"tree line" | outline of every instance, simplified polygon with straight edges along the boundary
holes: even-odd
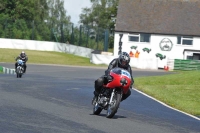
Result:
[[[109,48],[113,48],[114,42],[114,37],[115,19],[117,15],[117,9],[119,0],[90,0],[91,4],[92,2],[92,7],[90,8],[84,8],[83,7],[82,12],[80,15],[80,23],[89,27],[95,31],[97,34],[99,31],[99,27],[102,29],[108,29],[110,33],[109,40]]]
[[[112,30],[113,32],[115,22],[110,18],[113,16],[115,17],[117,13],[117,8],[118,0],[90,0],[92,4],[92,8],[83,8],[80,16],[80,20],[79,24],[82,25],[83,29],[79,27],[74,25],[70,20],[71,16],[67,15],[67,9],[64,8],[64,0],[3,0],[0,4],[0,38],[6,38],[23,39],[32,40],[51,41],[64,42],[68,41],[73,43],[78,44],[82,43],[81,40],[87,40],[89,35],[89,39],[93,39],[94,44],[98,39],[98,33],[103,34],[105,29],[107,29],[110,31],[109,42],[109,48],[113,47],[113,42]]]

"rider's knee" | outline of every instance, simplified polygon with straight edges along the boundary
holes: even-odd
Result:
[[[103,85],[103,78],[98,78],[95,82],[96,85],[99,86]]]

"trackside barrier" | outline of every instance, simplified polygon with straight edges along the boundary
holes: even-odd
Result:
[[[75,55],[84,57],[89,58],[91,57],[91,52],[95,50],[92,49],[83,47],[70,44],[60,43],[44,41],[25,40],[19,39],[10,39],[0,38],[0,48],[17,49],[33,50],[44,51],[52,51],[68,53],[73,54]]]
[[[174,69],[174,59],[168,59],[167,62],[167,66],[166,66],[168,71],[173,71]]]
[[[0,66],[0,72],[3,72],[3,68],[4,67]]]
[[[158,63],[157,59],[149,58],[150,59],[140,58],[142,59],[138,58],[132,58],[131,56],[130,62],[130,66],[135,68],[144,69],[156,69],[154,70],[158,69]],[[91,55],[90,62],[94,64],[104,64],[108,65],[113,59],[118,57],[119,56],[108,55],[98,54],[94,54],[92,53]]]
[[[2,67],[0,65],[0,71],[3,70],[1,71],[5,74],[15,74],[15,69],[13,69]]]
[[[175,59],[174,62],[174,70],[184,70],[188,71],[193,70],[200,70],[200,61],[198,60],[185,60]]]

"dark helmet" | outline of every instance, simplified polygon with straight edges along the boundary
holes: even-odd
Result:
[[[26,55],[24,51],[22,51],[20,55],[23,59],[25,56]]]
[[[130,57],[128,53],[126,52],[122,52],[119,57],[118,59],[119,63],[122,67],[127,67],[130,61]]]

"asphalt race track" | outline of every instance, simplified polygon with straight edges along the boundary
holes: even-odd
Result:
[[[122,102],[116,115],[111,119],[107,119],[105,116],[106,111],[102,111],[100,116],[92,115],[92,109],[91,100],[93,96],[94,87],[94,80],[103,74],[105,69],[99,68],[84,67],[62,66],[39,65],[27,64],[27,73],[20,78],[16,78],[16,75],[0,74],[0,132],[3,133],[121,133],[119,132],[128,133],[200,133],[200,120],[191,117],[187,115],[166,107],[134,90],[132,90],[132,95],[126,100]],[[134,70],[133,73],[134,77],[169,74],[168,72],[160,71]],[[15,64],[0,63],[0,66],[11,68],[13,68]]]

